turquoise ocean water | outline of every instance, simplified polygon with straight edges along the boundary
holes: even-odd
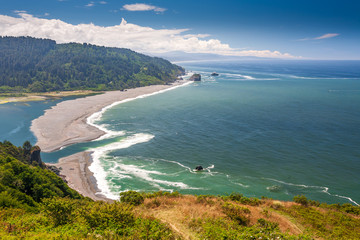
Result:
[[[360,61],[246,61],[240,62],[199,62],[177,63],[190,71],[202,73],[202,83],[194,83],[162,93],[117,105],[104,112],[94,123],[108,129],[109,133],[106,138],[86,143],[75,144],[57,152],[42,155],[45,161],[54,162],[60,157],[84,150],[93,150],[94,163],[91,167],[103,192],[110,197],[116,198],[120,191],[132,189],[140,191],[177,190],[182,193],[199,194],[226,194],[235,191],[250,197],[268,196],[276,199],[291,200],[295,195],[304,194],[310,199],[331,203],[360,203]],[[11,104],[1,105],[1,138],[20,144],[26,139],[35,140],[29,131],[29,121],[42,114],[43,110],[56,102],[46,103],[30,103],[30,107]],[[8,120],[18,118],[18,110],[32,113],[19,122]],[[201,172],[192,171],[196,165],[201,165],[206,169]],[[221,75],[217,77],[209,76],[214,70]]]

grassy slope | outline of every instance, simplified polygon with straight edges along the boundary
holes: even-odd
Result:
[[[243,201],[233,201],[228,198],[218,197],[191,196],[155,194],[145,199],[144,203],[132,208],[130,212],[137,219],[141,219],[134,225],[127,225],[116,221],[114,226],[109,225],[103,226],[103,222],[98,222],[92,225],[87,215],[91,208],[95,213],[95,219],[113,219],[108,209],[104,215],[104,209],[110,208],[108,203],[101,203],[87,202],[83,200],[68,200],[73,205],[78,206],[73,210],[75,215],[66,220],[66,224],[56,226],[46,210],[36,213],[29,213],[21,210],[9,209],[0,210],[0,239],[17,239],[22,236],[28,239],[53,239],[57,238],[64,239],[143,239],[147,236],[151,239],[360,239],[360,217],[342,212],[336,209],[301,205],[293,202],[282,202],[269,199],[254,202],[240,203]],[[126,205],[117,203],[114,209],[117,214],[126,212]],[[79,206],[78,201],[83,201]]]
[[[261,201],[259,205],[255,206],[240,203],[236,201],[230,201],[233,205],[243,207],[250,210],[250,214],[242,214],[249,219],[249,223],[244,225],[239,228],[235,228],[238,232],[245,231],[252,233],[243,235],[244,239],[268,239],[277,239],[274,237],[277,233],[280,239],[360,239],[360,217],[355,215],[345,213],[335,209],[309,206],[306,207],[293,202],[285,202],[268,199]],[[184,196],[180,198],[162,197],[154,199],[146,199],[144,204],[138,208],[139,212],[147,216],[154,216],[162,221],[167,223],[185,239],[221,239],[226,237],[226,232],[232,231],[226,227],[221,227],[221,222],[227,223],[228,219],[235,220],[224,211],[224,203],[228,201],[218,197],[202,198],[191,196]],[[257,230],[264,228],[259,222],[259,218],[278,225],[278,230],[273,230],[268,234],[261,234]],[[206,223],[216,219],[221,221],[217,222],[216,226],[212,226]],[[200,220],[202,224],[191,224]],[[279,234],[279,232],[284,233],[284,235]],[[219,236],[214,238],[210,236]]]

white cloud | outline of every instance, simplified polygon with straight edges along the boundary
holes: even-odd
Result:
[[[105,1],[101,1],[98,3],[103,4],[107,4],[107,2]]]
[[[331,38],[335,37],[339,35],[338,33],[328,33],[326,34],[325,34],[321,36],[314,38],[314,40],[319,40],[324,39]]]
[[[84,6],[89,7],[93,7],[95,5],[94,2],[91,2],[86,5]]]
[[[167,10],[164,8],[162,8],[151,5],[141,3],[137,3],[135,4],[127,4],[123,6],[123,9],[129,11],[148,11],[163,12]]]
[[[123,19],[119,25],[105,27],[92,24],[83,24],[73,25],[57,19],[51,19],[39,18],[23,12],[19,12],[19,17],[12,17],[4,15],[0,15],[0,35],[5,36],[28,36],[52,39],[59,43],[77,42],[80,43],[89,43],[102,46],[126,48],[145,53],[163,53],[173,51],[180,51],[190,53],[209,53],[232,56],[252,56],[278,58],[296,58],[288,53],[281,53],[277,51],[263,50],[241,50],[235,49],[217,39],[201,39],[210,36],[205,34],[185,34],[189,29],[155,29],[128,23]]]
[[[328,33],[326,34],[325,34],[321,36],[313,38],[306,38],[296,40],[298,41],[302,41],[315,40],[319,40],[324,39],[331,38],[341,35],[337,33]]]
[[[183,35],[184,38],[189,38],[193,37],[200,38],[206,38],[211,36],[208,34],[194,34],[196,35],[192,34],[186,34],[188,35]]]

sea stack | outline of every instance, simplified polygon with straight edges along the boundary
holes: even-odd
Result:
[[[193,74],[190,78],[189,80],[194,81],[201,81],[201,75],[199,74]]]

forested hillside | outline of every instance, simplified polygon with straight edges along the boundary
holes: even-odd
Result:
[[[44,198],[59,197],[68,197],[80,199],[83,198],[82,196],[72,189],[68,187],[66,183],[54,173],[46,169],[45,165],[41,160],[39,147],[35,146],[33,147],[28,141],[24,143],[23,147],[17,147],[6,141],[2,142],[0,142],[0,207],[15,207],[33,211],[37,209],[39,204]]]
[[[0,37],[0,92],[23,91],[36,92],[74,90],[90,89],[91,90],[120,90],[128,88],[158,84],[167,84],[175,81],[176,77],[184,73],[184,69],[178,66],[172,64],[168,61],[160,58],[146,56],[127,49],[102,47],[88,44],[68,43],[70,44],[56,44],[54,40],[41,39],[37,39],[29,37]]]

